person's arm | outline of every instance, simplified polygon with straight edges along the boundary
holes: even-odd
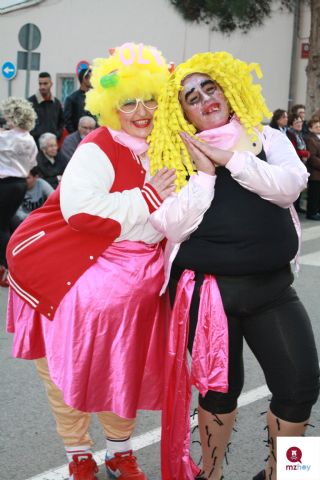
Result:
[[[57,139],[60,139],[62,135],[65,123],[64,114],[62,106],[59,100],[57,99],[56,99],[58,106],[57,104],[58,109],[58,113],[57,132]]]
[[[312,139],[308,139],[307,137],[306,141],[308,149],[310,153],[310,156],[307,162],[307,165],[316,170],[320,170],[320,141],[319,141],[317,146],[317,142]]]
[[[162,204],[150,217],[150,221],[154,228],[167,237],[171,242],[180,243],[188,238],[192,232],[196,230],[198,226],[201,222],[206,211],[210,206],[214,196],[214,191],[216,175],[212,175],[201,172],[196,173],[198,174],[192,175],[186,186],[185,186],[177,193],[173,194],[165,200]]]
[[[54,190],[50,184],[48,182],[41,178],[37,179],[37,181],[40,185],[41,193],[46,200],[54,191]]]
[[[37,165],[37,163],[38,149],[35,141],[33,137],[30,134],[31,149],[29,165],[29,170],[30,170]]]
[[[148,220],[151,212],[160,206],[162,201],[155,188],[148,183],[144,185],[141,189],[137,187],[129,190],[109,193],[115,177],[115,172],[111,162],[102,150],[94,143],[86,143],[79,146],[68,164],[61,181],[60,201],[62,213],[65,219],[74,230],[98,232],[102,235],[107,235],[114,239],[129,232],[138,224],[144,225]]]
[[[211,146],[192,137],[188,137],[188,142],[195,146],[201,153],[206,155],[217,167],[224,166],[230,171],[233,178],[243,187],[257,194],[261,197],[275,204],[284,208],[288,208],[298,197],[301,191],[305,189],[307,184],[307,180],[309,175],[305,167],[297,155],[293,146],[287,137],[280,132],[270,127],[265,127],[261,138],[267,158],[267,162],[261,160],[252,153],[248,151],[240,152],[241,151],[232,152]]]
[[[262,161],[250,152],[235,152],[232,157],[226,165],[234,179],[243,187],[257,194],[263,198],[283,208],[288,208],[298,197],[301,191],[306,188],[309,175],[304,165],[299,158],[293,146],[286,136],[278,132],[267,127],[262,135],[262,140],[264,145],[267,158],[267,162]]]
[[[295,135],[291,133],[292,132],[288,130],[286,133],[287,136],[290,141],[293,145],[295,149],[296,151],[297,149],[297,141]]]
[[[32,106],[37,115],[35,122],[35,126],[33,130],[30,131],[30,133],[37,143],[42,132],[41,131],[41,114],[38,102],[35,95],[32,95],[32,96],[28,98],[28,102],[32,103]]]
[[[180,243],[188,238],[201,222],[204,214],[211,204],[214,194],[214,189],[216,178],[215,167],[211,161],[194,146],[185,141],[183,134],[182,138],[190,155],[191,160],[198,172],[191,176],[186,186],[180,190],[179,194],[173,194],[165,200],[159,209],[152,215],[150,220],[153,226],[173,243]]]
[[[73,135],[68,135],[65,139],[60,150],[60,154],[63,159],[64,164],[67,165],[67,164],[71,158],[78,144],[76,140],[71,136]]]
[[[64,106],[64,110],[65,126],[69,133],[73,133],[75,130],[73,124],[73,103],[71,98],[70,96],[66,98]]]
[[[289,139],[293,145],[295,149],[297,154],[302,162],[306,163],[306,162],[310,155],[309,151],[305,149],[299,149],[298,146],[296,136],[289,131],[287,131],[287,135]]]

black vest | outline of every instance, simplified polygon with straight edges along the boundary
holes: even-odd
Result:
[[[268,272],[278,269],[286,265],[295,257],[298,247],[298,238],[289,209],[285,209],[263,199],[258,195],[244,188],[232,178],[230,171],[224,167],[219,167],[215,170],[217,175],[214,198],[201,223],[196,231],[192,233],[189,239],[182,244],[175,260],[174,265],[178,270],[187,268],[202,273],[211,273],[217,275],[243,275]],[[258,156],[262,161],[266,161],[265,153],[263,149]]]

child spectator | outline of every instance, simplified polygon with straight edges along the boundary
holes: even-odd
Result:
[[[30,172],[27,178],[27,189],[22,203],[19,207],[11,221],[11,228],[13,232],[27,216],[34,210],[38,208],[43,205],[46,200],[54,190],[48,182],[41,178],[39,178],[39,169],[36,165]]]

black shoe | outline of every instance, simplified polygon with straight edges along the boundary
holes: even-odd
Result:
[[[320,219],[320,213],[315,213],[317,214],[310,215],[306,215],[306,218],[311,220],[315,220],[319,221]]]
[[[266,480],[266,477],[265,470],[260,471],[256,476],[254,476],[252,480]]]

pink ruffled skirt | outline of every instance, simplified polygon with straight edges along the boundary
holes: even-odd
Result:
[[[7,327],[8,332],[14,333],[13,354],[17,358],[33,359],[47,356],[51,379],[63,393],[65,403],[81,411],[91,412],[110,411],[124,418],[135,418],[137,409],[157,410],[162,408],[163,378],[163,368],[167,326],[169,318],[168,303],[165,297],[158,297],[164,279],[162,250],[160,245],[150,245],[140,242],[123,241],[113,244],[105,250],[94,265],[83,274],[62,300],[52,322],[35,311],[10,288]]]

